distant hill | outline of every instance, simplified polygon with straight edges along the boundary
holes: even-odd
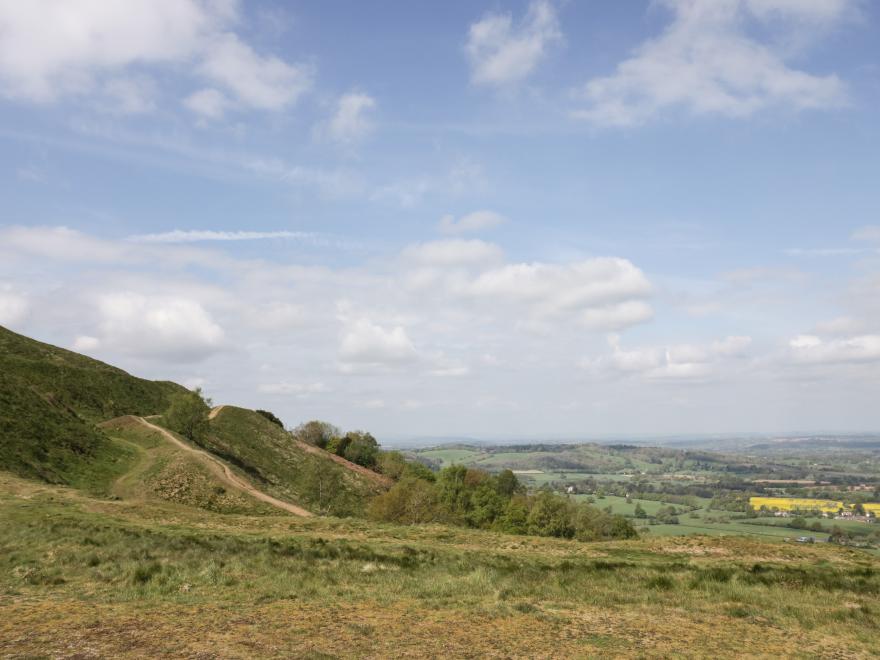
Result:
[[[0,327],[0,467],[21,476],[96,490],[114,473],[128,452],[110,441],[104,433],[94,426],[98,422],[125,414],[145,415],[164,411],[169,405],[171,396],[185,388],[170,382],[156,382],[135,377],[122,370],[79,354],[34,340]]]

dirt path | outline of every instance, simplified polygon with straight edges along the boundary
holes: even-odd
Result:
[[[215,418],[225,407],[225,404],[222,404],[215,407],[209,412],[208,419],[211,420]]]
[[[138,422],[150,429],[159,433],[168,441],[197,458],[207,467],[222,481],[228,485],[272,506],[302,517],[311,517],[312,513],[298,506],[280,500],[260,491],[230,470],[228,466],[215,457],[202,450],[196,449],[184,443],[173,434],[141,417],[135,417]],[[211,412],[216,413],[222,405]]]

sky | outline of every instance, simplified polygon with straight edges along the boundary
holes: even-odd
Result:
[[[418,437],[543,438],[756,432],[880,431],[880,4],[863,0],[575,0],[399,2],[180,0],[0,0],[0,326],[115,364],[139,376],[199,386],[216,402],[271,409],[290,426],[316,418],[371,431],[384,442]]]

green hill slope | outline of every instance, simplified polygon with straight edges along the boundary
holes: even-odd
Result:
[[[297,503],[314,512],[347,515],[360,513],[367,498],[388,488],[387,479],[314,447],[303,445],[292,438],[290,434],[254,411],[232,406],[223,406],[211,420],[208,438],[202,446],[243,471],[257,487],[277,497]]]
[[[119,431],[100,422],[126,415],[145,416],[165,412],[175,394],[186,390],[175,383],[143,380],[102,362],[16,334],[0,326],[0,468],[23,477],[72,486],[103,494],[116,494],[123,475],[138,469],[144,449],[119,436]],[[342,515],[359,514],[368,498],[389,486],[386,478],[314,447],[297,442],[286,431],[255,412],[226,405],[210,422],[211,432],[203,447],[226,461],[250,480],[257,489],[315,512]],[[169,455],[175,452],[161,458],[176,476],[165,481],[160,493],[184,492],[168,484],[207,484],[194,462]],[[149,484],[135,480],[136,489],[152,492]],[[214,508],[232,510],[242,507],[217,504]]]
[[[95,428],[95,423],[124,414],[152,414],[166,409],[173,393],[184,390],[181,386],[168,382],[155,382],[137,378],[119,369],[73,352],[36,341],[0,327],[0,467],[21,476],[80,487],[100,493],[131,458],[131,449],[112,443],[103,432]]]

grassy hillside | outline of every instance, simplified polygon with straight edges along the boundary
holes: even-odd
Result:
[[[203,462],[169,442],[160,433],[141,424],[134,417],[126,416],[104,422],[101,427],[117,444],[130,448],[136,455],[125,474],[113,483],[112,494],[126,501],[141,501],[160,500],[220,513],[259,515],[279,515],[277,509],[233,488],[219,480]]]
[[[0,519],[8,524],[0,538],[0,656],[19,657],[372,657],[835,657],[871,657],[876,654],[880,604],[880,566],[876,557],[860,551],[823,544],[808,546],[729,538],[692,537],[593,543],[513,536],[438,526],[397,527],[350,519],[220,515],[164,502],[97,501],[70,490],[0,475]]]
[[[131,457],[131,450],[111,443],[103,432],[93,427],[96,422],[126,413],[147,414],[163,411],[168,405],[170,395],[183,388],[172,383],[150,381],[134,377],[121,370],[81,355],[27,338],[0,327],[0,467],[22,476],[82,487],[98,492],[103,491]]]
[[[210,433],[202,446],[244,472],[257,487],[277,497],[297,503],[312,511],[348,515],[362,512],[366,499],[384,490],[382,478],[350,464],[317,448],[304,446],[293,439],[291,435],[256,412],[232,406],[223,406],[210,423]]]

